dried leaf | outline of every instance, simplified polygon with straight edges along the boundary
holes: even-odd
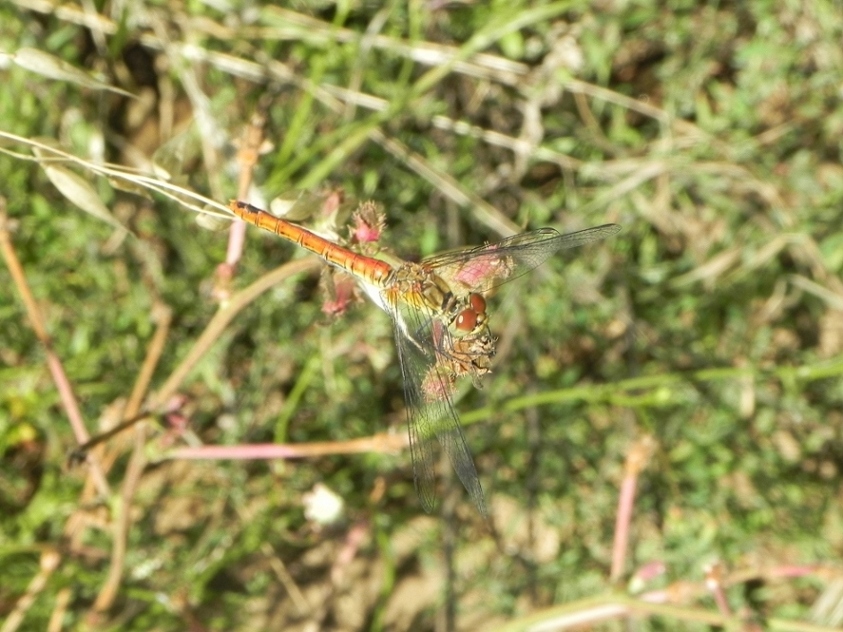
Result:
[[[126,230],[112,215],[100,198],[96,191],[89,183],[76,173],[64,167],[55,165],[41,165],[47,176],[56,188],[68,199],[81,209],[101,220],[119,229]]]
[[[59,141],[52,137],[42,136],[32,137],[31,141],[43,146],[32,145],[31,150],[36,157],[44,159],[60,159],[65,160],[64,156],[49,151],[50,147],[60,151],[65,151],[59,142]]]
[[[155,150],[152,157],[153,170],[157,177],[170,182],[187,182],[185,169],[188,165],[201,156],[201,139],[194,125],[190,125],[186,130],[173,137]]]
[[[150,201],[153,199],[148,188],[131,180],[126,177],[120,177],[112,176],[107,178],[107,180],[115,189],[136,195]]]
[[[17,50],[13,57],[16,64],[25,69],[51,79],[70,82],[94,90],[106,90],[129,97],[135,97],[130,93],[94,78],[84,71],[55,56],[40,50],[32,48],[22,48]]]
[[[201,213],[196,216],[195,221],[201,228],[217,232],[228,227],[231,223],[231,220],[214,215]]]
[[[289,221],[302,221],[310,218],[316,215],[321,207],[322,201],[320,198],[309,191],[300,189],[293,189],[283,193],[275,198],[270,202],[269,209],[271,213],[277,217],[282,217]]]

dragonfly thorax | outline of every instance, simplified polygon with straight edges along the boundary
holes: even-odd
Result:
[[[391,276],[384,284],[389,294],[396,297],[396,301],[402,301],[418,309],[424,310],[440,316],[447,311],[453,300],[453,293],[445,281],[431,270],[418,264],[410,263],[405,264],[395,268]]]
[[[393,270],[391,277],[386,283],[387,287],[400,288],[403,292],[404,300],[414,307],[426,311],[432,315],[440,318],[445,322],[453,335],[461,337],[472,333],[476,334],[487,328],[486,301],[479,293],[456,295],[446,281],[427,266],[409,263]]]

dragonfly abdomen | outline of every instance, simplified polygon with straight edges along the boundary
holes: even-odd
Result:
[[[337,245],[302,227],[284,220],[242,201],[232,200],[229,205],[230,209],[243,220],[280,236],[317,255],[327,262],[355,277],[383,288],[393,272],[393,267],[386,262],[359,254]]]

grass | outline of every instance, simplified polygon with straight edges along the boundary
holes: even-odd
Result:
[[[0,49],[18,56],[4,62],[0,95],[0,189],[10,221],[0,278],[0,497],[1,630],[78,628],[131,629],[525,629],[536,623],[563,629],[584,621],[615,630],[629,616],[640,629],[707,629],[711,626],[820,630],[839,628],[843,512],[840,501],[843,442],[841,226],[843,203],[840,6],[832,2],[699,6],[695,3],[592,3],[309,4],[278,6],[144,5],[148,12],[116,16],[100,3],[96,29],[81,4],[35,10],[18,1],[0,8]],[[413,258],[550,224],[565,232],[613,221],[624,227],[613,239],[556,257],[492,301],[499,356],[482,389],[459,388],[456,404],[486,493],[490,520],[484,522],[446,466],[441,468],[440,513],[423,515],[412,485],[401,378],[387,317],[369,304],[356,306],[333,323],[323,315],[318,264],[275,236],[248,229],[242,258],[226,269],[228,232],[203,229],[212,221],[228,228],[227,199],[243,196],[250,181],[266,199],[306,188],[316,204],[331,191],[384,205],[388,225],[383,242]],[[80,442],[142,411],[154,418],[93,450],[94,464],[68,469],[67,456]],[[276,444],[289,459],[187,459],[198,446],[218,446],[242,458],[257,444]],[[323,525],[306,509],[323,485],[344,502],[340,521]],[[264,116],[263,143],[249,159],[239,139],[256,114]],[[36,304],[27,306],[9,260],[17,258]],[[73,192],[55,182],[81,175]],[[30,317],[40,313],[49,348]],[[169,172],[169,182],[151,175],[152,164]],[[66,373],[69,388],[58,386],[56,365]]]

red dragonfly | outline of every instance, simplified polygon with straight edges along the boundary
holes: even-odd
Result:
[[[314,253],[354,278],[368,296],[392,318],[408,408],[409,436],[416,490],[424,509],[431,513],[436,503],[434,476],[437,440],[481,514],[486,514],[484,497],[472,457],[453,405],[452,395],[457,378],[468,375],[476,382],[491,369],[491,360],[495,352],[495,341],[490,332],[484,295],[498,286],[535,268],[559,250],[581,246],[617,234],[621,226],[608,224],[564,235],[551,228],[544,228],[516,235],[495,243],[434,256],[417,263],[399,261],[395,264],[360,254],[331,242],[303,228],[243,202],[232,200],[229,208],[242,220],[274,233]]]

